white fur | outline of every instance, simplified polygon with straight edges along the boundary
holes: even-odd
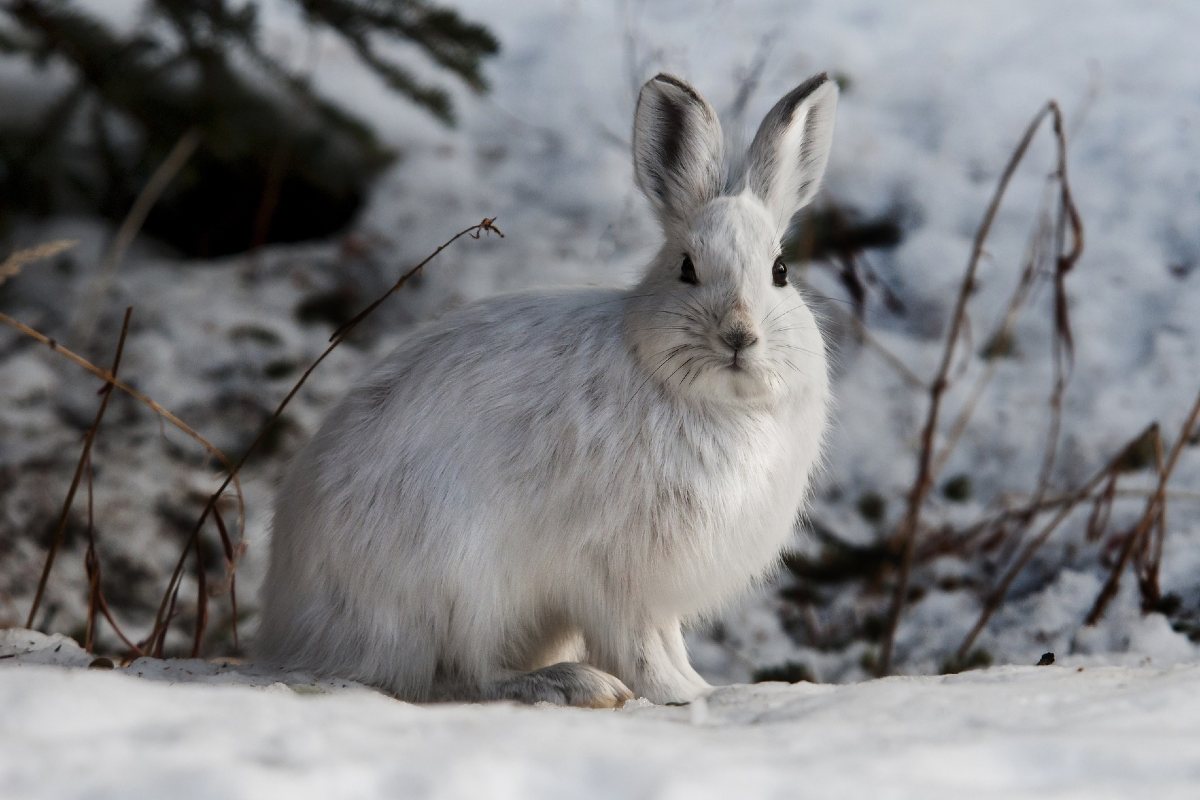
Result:
[[[709,687],[689,665],[679,625],[715,612],[768,572],[791,534],[819,454],[828,398],[824,342],[799,290],[772,285],[772,268],[786,224],[794,211],[774,188],[757,195],[761,186],[815,186],[821,174],[784,175],[813,167],[813,160],[784,156],[783,144],[797,149],[810,108],[784,120],[768,117],[751,150],[748,176],[731,196],[711,184],[724,167],[695,158],[719,158],[720,124],[692,88],[664,75],[648,83],[639,102],[634,146],[637,176],[662,218],[667,240],[638,285],[628,289],[534,292],[497,297],[462,308],[418,329],[341,401],[291,466],[277,499],[269,571],[262,593],[261,651],[278,662],[370,682],[411,700],[510,698],[612,706],[633,692],[657,702],[692,700]],[[736,355],[718,336],[733,326],[759,338]],[[683,254],[692,257],[699,285],[679,280]],[[836,97],[836,86],[822,81],[818,97]],[[652,163],[663,152],[680,154],[672,164]],[[763,183],[765,162],[780,172]]]

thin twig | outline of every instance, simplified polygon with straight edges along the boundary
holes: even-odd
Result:
[[[204,564],[203,549],[203,538],[197,537],[195,541],[195,556],[197,580],[197,601],[196,622],[193,637],[193,644],[191,654],[192,658],[199,658],[203,636],[207,626],[208,616],[207,576]]]
[[[63,542],[71,508],[84,471],[89,462],[91,449],[111,396],[111,383],[101,388],[101,400],[92,423],[85,435],[82,448],[71,483],[61,509],[54,535],[49,547],[35,594],[26,622],[26,627],[32,629],[36,618],[57,553]],[[128,331],[132,307],[126,309],[110,375],[114,377],[119,367]]]
[[[1140,552],[1137,567],[1139,587],[1142,597],[1142,608],[1145,613],[1157,607],[1162,598],[1159,576],[1167,527],[1166,501],[1170,499],[1172,493],[1159,489],[1163,491],[1164,501],[1160,512],[1157,516],[1156,536],[1147,536],[1145,545]],[[1159,436],[1156,440],[1155,457],[1156,469],[1161,481],[1165,471],[1165,461],[1162,440]]]
[[[775,29],[760,37],[755,55],[751,62],[738,76],[738,88],[726,114],[722,115],[722,119],[728,118],[729,122],[727,129],[736,130],[740,127],[748,105],[758,88],[765,69],[770,62],[770,57],[773,46],[778,39],[780,31]]]
[[[85,555],[85,568],[89,583],[89,604],[85,650],[92,653],[95,639],[94,630],[97,612],[106,619],[115,633],[135,656],[144,655],[127,636],[113,617],[104,594],[102,584],[103,578],[95,534],[93,500],[93,472],[90,454],[87,467],[88,511],[88,549]]]
[[[85,556],[85,571],[88,581],[88,602],[84,648],[86,652],[93,653],[97,609],[99,605],[100,585],[100,570],[98,560],[94,523],[94,474],[90,453],[86,459],[87,491],[86,505],[87,511],[87,536],[88,544]]]
[[[970,539],[1009,520],[1031,519],[1039,514],[1078,501],[1078,491],[1047,496],[1035,503],[1032,499],[1023,501],[1020,505],[1013,505],[1003,508],[963,529],[952,531],[948,534],[960,540]],[[1118,487],[1113,491],[1114,497],[1137,498],[1145,498],[1151,496],[1157,489]],[[1169,490],[1164,493],[1164,497],[1171,501],[1200,502],[1200,492]],[[1151,425],[1147,430],[1153,430],[1157,425]]]
[[[1001,342],[1009,338],[1021,311],[1033,287],[1041,254],[1040,242],[1045,230],[1045,224],[1038,224],[1030,242],[1024,267],[1000,321],[996,328],[986,340],[989,344]],[[966,400],[950,427],[941,450],[935,458],[933,470],[936,475],[942,471],[958,444],[976,410],[986,388],[994,376],[999,363],[998,354],[993,354],[969,391]]]
[[[1071,376],[1074,359],[1074,343],[1069,318],[1069,306],[1065,288],[1065,279],[1078,260],[1083,251],[1083,231],[1081,219],[1073,200],[1067,173],[1065,128],[1062,113],[1052,100],[1049,107],[1052,112],[1053,129],[1057,148],[1057,174],[1060,191],[1059,214],[1056,229],[1056,249],[1057,257],[1054,274],[1054,302],[1055,334],[1053,342],[1054,384],[1050,400],[1051,415],[1042,466],[1037,485],[1038,495],[1047,491],[1055,462],[1061,428],[1062,403],[1066,388]],[[1064,247],[1068,227],[1071,234],[1071,246],[1069,250]]]
[[[145,641],[154,655],[162,657],[166,636],[182,580],[183,568],[188,554],[198,540],[201,529],[214,510],[219,499],[231,481],[236,480],[239,472],[312,373],[337,346],[369,315],[447,247],[465,235],[478,240],[483,233],[495,233],[503,238],[503,234],[495,225],[493,216],[460,231],[439,246],[423,260],[403,274],[390,289],[336,330],[330,338],[330,344],[305,371],[262,426],[255,438],[229,470],[227,476],[218,489],[211,495],[193,528],[172,574],[156,615],[154,627]]]
[[[1144,513],[1124,544],[1122,551],[1086,618],[1086,625],[1095,625],[1103,615],[1108,605],[1119,589],[1120,577],[1136,544],[1149,534],[1159,516],[1165,509],[1165,490],[1183,449],[1187,445],[1200,415],[1200,393],[1178,435],[1159,477],[1157,490],[1147,501]]]
[[[238,606],[236,590],[236,565],[241,554],[238,550],[234,548],[233,544],[219,507],[214,507],[213,514],[225,555],[226,571],[231,610],[231,623],[233,642],[235,651],[240,650],[238,615]]]
[[[228,469],[232,468],[232,462],[223,452],[175,415],[148,396],[59,343],[53,339],[0,311],[0,321],[48,347],[55,352],[112,386],[142,403],[198,444],[215,459]],[[244,519],[244,499],[240,482],[235,480],[234,485],[239,513],[239,525]]]
[[[404,285],[447,247],[463,236],[469,236],[477,241],[484,232],[497,234],[504,239],[504,235],[494,224],[495,218],[485,218],[479,223],[460,231],[439,246],[418,264],[407,271],[382,295],[349,320],[337,328],[329,338],[332,346],[311,366],[309,372],[335,346],[348,335],[350,331]],[[297,390],[307,377],[307,370],[296,386]],[[291,394],[284,401],[290,400]]]
[[[1007,529],[1005,524],[1017,522],[1016,532],[1024,531],[1037,517],[1046,512],[1091,500],[1096,503],[1102,500],[1110,505],[1117,498],[1145,498],[1154,494],[1154,489],[1122,488],[1115,486],[1115,475],[1113,485],[1096,488],[1082,494],[1078,491],[1046,497],[1038,502],[1027,502],[998,510],[964,528],[943,528],[936,531],[918,548],[914,560],[923,564],[927,559],[948,553],[963,553],[978,539],[986,534]],[[1164,494],[1165,500],[1200,502],[1200,493],[1168,490]],[[1158,595],[1145,590],[1148,598],[1143,604],[1157,602]],[[1152,567],[1148,564],[1138,566],[1144,573]],[[1145,558],[1148,562],[1155,557],[1154,551]],[[1159,519],[1160,537],[1163,520],[1161,515]],[[1104,508],[1096,511],[1107,513]]]
[[[1141,432],[1118,451],[1102,468],[1097,471],[1077,490],[1069,496],[1069,500],[1061,505],[1058,512],[1026,546],[989,595],[975,624],[964,638],[956,653],[955,660],[960,663],[964,661],[979,634],[1003,601],[1013,581],[1055,530],[1080,504],[1094,493],[1108,477],[1116,473],[1130,449],[1153,429],[1152,425]]]
[[[273,155],[268,168],[265,184],[255,215],[251,245],[251,250],[256,250],[267,242],[273,221],[277,210],[284,178],[290,156],[290,148],[285,144],[281,144]]]
[[[12,252],[0,265],[0,285],[19,274],[24,267],[31,263],[55,256],[72,248],[78,244],[78,240],[57,240]]]
[[[143,657],[146,653],[126,635],[120,626],[116,621],[102,591],[98,595],[100,612],[106,619],[113,630],[132,655],[134,657]]]
[[[88,550],[85,556],[85,567],[90,586],[87,630],[85,650],[92,653],[94,638],[95,615],[97,611],[106,619],[113,631],[135,657],[144,655],[137,645],[130,640],[116,621],[112,614],[103,591],[102,583],[103,579],[94,529],[92,471],[91,456],[89,455],[87,468],[88,474]]]
[[[854,328],[856,333],[862,342],[876,351],[883,360],[907,383],[914,388],[923,391],[928,391],[928,385],[897,355],[872,334],[864,322],[853,312],[845,311],[836,305],[830,304],[827,308],[838,314]]]
[[[201,135],[198,129],[193,128],[184,132],[147,181],[124,218],[103,258],[97,275],[85,295],[86,299],[76,330],[86,338],[90,335],[97,307],[103,294],[107,291],[126,252],[142,228],[149,214],[171,182],[195,152],[201,142]]]
[[[975,285],[975,277],[986,241],[1007,188],[1043,120],[1048,116],[1055,118],[1055,132],[1061,131],[1061,111],[1052,99],[1033,117],[1007,164],[975,235],[969,262],[964,274],[938,372],[929,389],[930,400],[928,413],[921,437],[921,447],[915,479],[909,492],[906,512],[896,534],[901,550],[900,566],[883,636],[877,673],[884,676],[890,672],[896,631],[906,600],[922,507],[934,482],[933,461],[934,441],[944,394],[949,384],[949,373],[960,336],[965,326],[967,303]],[[1069,255],[1077,256],[1078,242]]]

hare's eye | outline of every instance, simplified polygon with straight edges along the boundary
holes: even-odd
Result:
[[[773,282],[776,287],[784,287],[788,285],[787,276],[787,266],[780,256],[775,261],[773,266],[772,273]]]
[[[689,256],[685,254],[681,267],[680,280],[685,283],[693,285],[698,284],[698,280],[693,262]]]

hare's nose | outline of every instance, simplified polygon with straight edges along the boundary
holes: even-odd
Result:
[[[725,344],[735,351],[740,351],[753,345],[758,341],[758,337],[746,329],[738,327],[722,333],[720,337]]]

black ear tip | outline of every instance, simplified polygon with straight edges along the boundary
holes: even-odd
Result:
[[[826,84],[831,82],[828,72],[823,71],[812,76],[801,84],[798,88],[798,94],[805,96]]]
[[[702,102],[700,96],[693,87],[681,79],[667,73],[659,73],[646,83],[664,83],[674,87],[686,93],[694,102]]]
[[[836,83],[831,80],[827,72],[822,72],[812,76],[796,87],[780,101],[780,107],[790,114],[803,101],[819,89],[827,84],[833,83],[836,89]]]

